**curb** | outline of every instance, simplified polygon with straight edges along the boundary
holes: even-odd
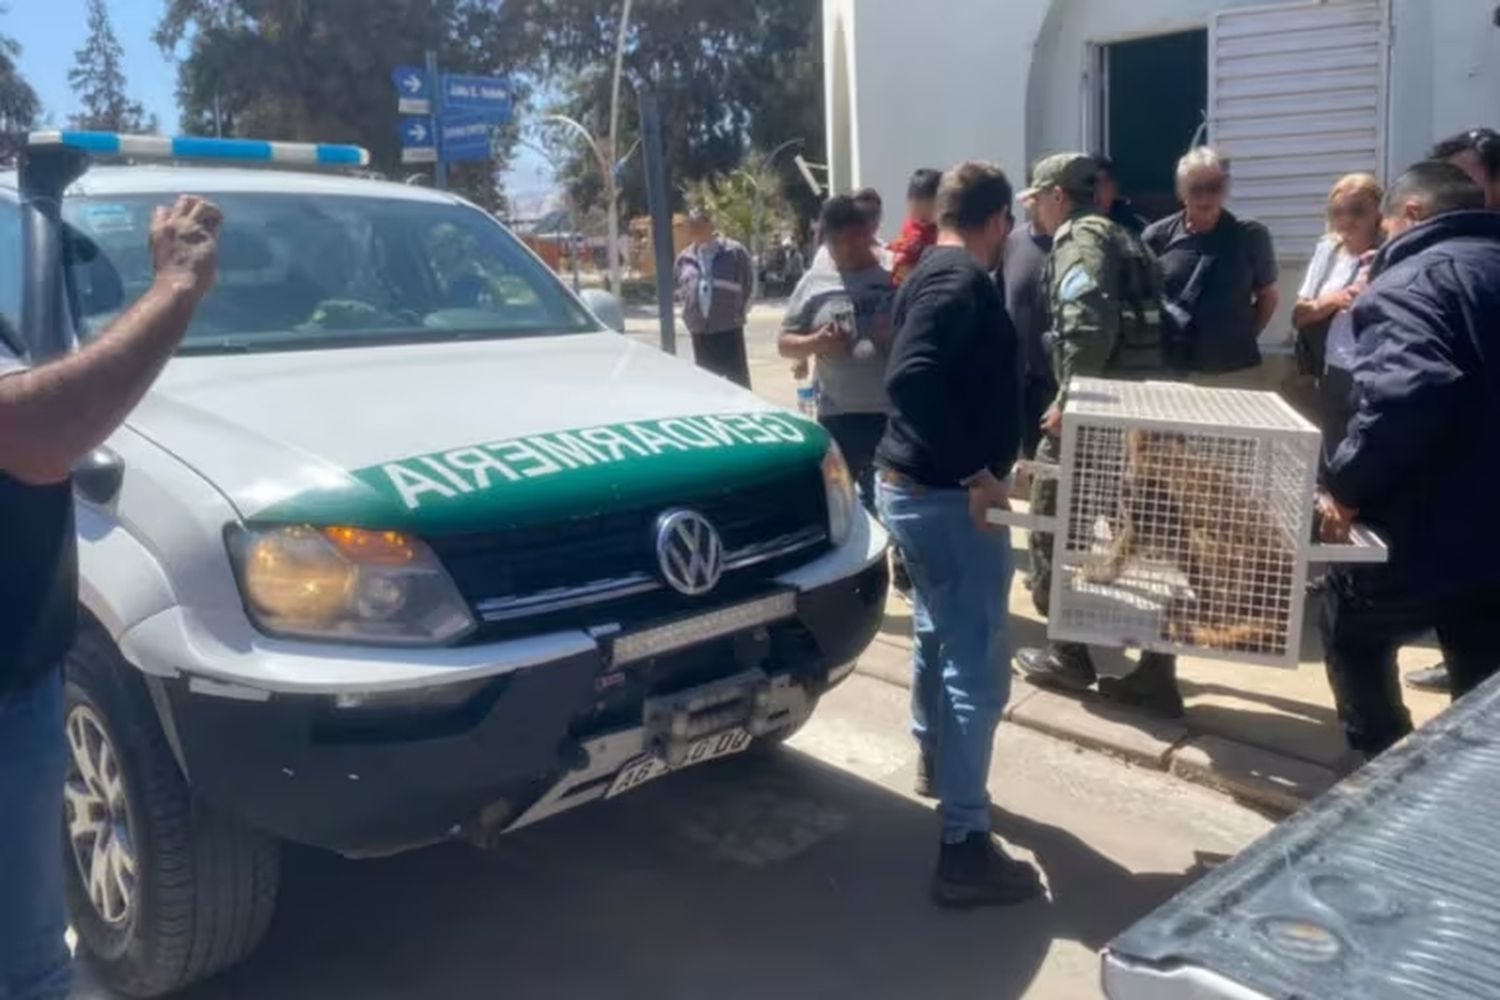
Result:
[[[1279,816],[1288,815],[1338,782],[1339,776],[1330,768],[1215,734],[1195,731],[1188,722],[1160,720],[1103,701],[1094,696],[1073,697],[1038,688],[1016,677],[1003,718],[1015,724],[1139,766],[1169,773],[1182,779],[1223,792],[1240,801]],[[860,658],[854,672],[901,688],[910,689],[910,645],[881,634]]]

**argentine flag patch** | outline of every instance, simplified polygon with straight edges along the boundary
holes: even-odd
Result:
[[[1061,282],[1059,290],[1059,297],[1062,303],[1073,303],[1098,287],[1089,271],[1081,264],[1075,264],[1065,274]]]

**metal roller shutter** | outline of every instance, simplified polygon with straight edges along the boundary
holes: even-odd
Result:
[[[1385,0],[1332,0],[1220,11],[1210,26],[1209,136],[1212,143],[1232,161],[1232,209],[1241,216],[1258,219],[1270,229],[1281,259],[1307,258],[1323,229],[1327,192],[1339,176],[1360,170],[1384,177],[1388,26]]]

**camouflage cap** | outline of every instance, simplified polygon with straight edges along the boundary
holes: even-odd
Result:
[[[1033,168],[1029,186],[1019,194],[1019,198],[1029,198],[1042,191],[1053,188],[1059,188],[1069,193],[1091,195],[1095,188],[1098,169],[1097,161],[1083,153],[1070,152],[1051,155],[1037,162]]]

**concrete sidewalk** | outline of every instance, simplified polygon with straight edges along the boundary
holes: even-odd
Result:
[[[1179,659],[1179,682],[1187,707],[1185,720],[1167,722],[1104,701],[1093,695],[1066,695],[1036,688],[1017,677],[1005,718],[1012,722],[1150,768],[1170,771],[1185,779],[1215,787],[1278,814],[1289,813],[1336,782],[1345,750],[1315,633],[1304,640],[1301,664],[1294,671],[1186,657]],[[911,629],[910,608],[892,593],[879,637],[861,660],[860,671],[906,688],[910,685]],[[1018,574],[1010,599],[1013,645],[1043,645],[1047,632],[1024,585],[1024,533],[1016,532]],[[1407,690],[1403,692],[1418,726],[1438,714],[1448,703],[1448,697]],[[1439,662],[1437,649],[1416,645],[1401,651],[1402,672]],[[1120,675],[1131,669],[1124,652],[1095,649],[1095,662],[1102,673]]]
[[[1298,669],[1286,670],[1190,658],[1180,659],[1179,678],[1188,713],[1182,722],[1162,722],[1088,696],[1081,698],[1040,690],[1017,679],[1006,717],[1012,722],[1221,789],[1275,812],[1289,812],[1336,781],[1345,748],[1324,671],[1315,626],[1316,616],[1310,613]],[[893,593],[880,636],[861,662],[863,673],[909,687],[911,636],[910,608]],[[767,306],[748,332],[754,389],[782,406],[794,403],[796,390],[787,366],[755,331],[762,324],[769,325],[776,307]],[[1024,584],[1026,534],[1015,532],[1017,575],[1010,602],[1015,646],[1044,644],[1045,624],[1037,614]],[[1404,688],[1403,694],[1418,726],[1446,708],[1449,698]],[[1403,649],[1400,659],[1403,673],[1440,662],[1436,646],[1420,645]],[[1123,652],[1096,650],[1096,665],[1105,674],[1125,674],[1130,669]]]

